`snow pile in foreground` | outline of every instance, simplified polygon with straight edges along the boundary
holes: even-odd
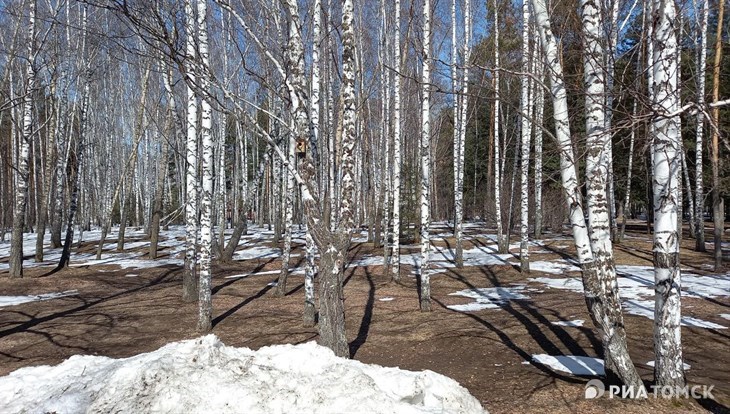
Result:
[[[73,356],[59,365],[22,368],[0,379],[0,405],[4,413],[35,412],[76,413],[80,412],[247,413],[317,412],[322,413],[360,412],[403,413],[484,413],[480,403],[454,380],[430,371],[414,372],[368,364],[336,357],[331,351],[312,342],[299,345],[280,345],[263,348],[257,351],[226,346],[213,334],[197,339],[171,343],[153,352],[122,359],[93,356]]]

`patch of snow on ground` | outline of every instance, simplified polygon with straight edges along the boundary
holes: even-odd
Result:
[[[392,301],[396,298],[392,297],[384,297],[377,300],[380,300],[378,301],[387,302]]]
[[[580,268],[570,263],[564,262],[542,261],[534,261],[529,264],[530,271],[537,271],[546,273],[557,274],[564,274],[568,272],[579,272]],[[519,263],[514,263],[514,265],[519,265]]]
[[[626,313],[646,317],[653,320],[654,318],[654,300],[625,300],[622,305]],[[727,329],[726,327],[715,323],[688,316],[682,316],[681,321],[681,325],[684,326],[711,329]]]
[[[627,313],[654,319],[654,300],[649,298],[653,298],[654,294],[653,283],[653,268],[646,266],[617,266],[619,289],[623,307]],[[730,281],[722,276],[700,276],[689,274],[682,274],[683,297],[702,297],[711,298],[717,296],[730,296]],[[540,277],[527,280],[540,283],[552,288],[567,290],[583,294],[583,288],[581,280],[577,278],[552,278]],[[713,329],[727,329],[726,327],[715,323],[684,315],[680,321],[683,326]],[[710,286],[710,282],[715,284]]]
[[[50,300],[63,297],[72,296],[78,295],[78,290],[69,290],[67,291],[35,295],[19,296],[0,296],[0,307],[10,306],[17,305],[30,302]]]
[[[683,369],[685,370],[689,370],[691,367],[691,365],[686,363],[683,363]],[[655,361],[653,360],[651,361],[649,361],[645,364],[651,367],[654,367],[655,363]]]
[[[213,335],[196,339],[172,343],[155,351],[123,359],[114,359],[97,356],[73,356],[59,365],[22,368],[0,379],[0,405],[5,413],[32,412],[75,413],[79,412],[238,413],[312,412],[325,413],[350,412],[355,407],[358,412],[406,413],[485,413],[480,403],[454,380],[430,371],[415,372],[366,364],[357,361],[336,357],[331,351],[312,342],[298,345],[279,345],[261,348],[257,351],[226,346]]]
[[[543,354],[532,355],[532,361],[545,365],[556,371],[560,371],[581,376],[600,376],[604,375],[604,362],[602,359],[582,356],[552,356]]]
[[[724,319],[730,320],[730,314],[720,314],[719,316]]]
[[[524,300],[530,298],[520,293],[526,286],[519,285],[511,287],[497,287],[487,288],[467,289],[449,294],[453,296],[460,296],[475,299],[475,301],[467,304],[446,306],[450,309],[462,312],[477,311],[487,309],[497,308],[501,305],[511,300]]]
[[[234,253],[233,260],[247,260],[261,258],[276,258],[281,256],[281,249],[261,246],[255,246],[247,249],[239,250]]]
[[[556,321],[552,322],[553,325],[569,327],[580,327],[584,326],[584,324],[585,320],[579,319],[575,320],[565,321]]]

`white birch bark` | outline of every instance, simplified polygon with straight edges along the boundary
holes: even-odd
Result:
[[[186,157],[186,172],[185,176],[186,188],[185,217],[186,225],[185,258],[184,263],[182,300],[189,302],[198,300],[198,276],[196,271],[198,223],[197,219],[198,211],[198,183],[197,176],[198,142],[198,104],[196,94],[192,86],[187,85],[187,106]],[[195,37],[197,32],[193,0],[185,0],[186,30],[186,58],[188,62],[186,69],[186,75],[190,84],[196,84],[197,76],[193,62],[197,58]]]
[[[9,261],[10,276],[14,278],[23,278],[23,237],[28,199],[29,173],[29,154],[33,131],[33,104],[32,97],[35,87],[36,78],[35,65],[35,50],[36,0],[30,0],[27,31],[28,29],[28,59],[23,100],[22,135],[19,144],[19,149],[16,166],[17,174],[15,189],[15,206],[13,218],[13,228],[11,238],[11,249]]]
[[[522,64],[520,113],[521,111],[521,124],[520,173],[521,180],[520,237],[520,269],[523,274],[529,274],[530,270],[529,265],[529,177],[531,125],[529,114],[531,106],[529,90],[530,78],[530,56],[529,39],[530,13],[529,0],[523,0],[522,9]]]
[[[534,237],[538,240],[542,238],[543,218],[543,202],[542,198],[543,180],[543,130],[544,110],[545,90],[542,86],[544,81],[545,65],[542,52],[538,50],[534,50],[534,58],[536,67],[535,74],[538,80],[535,84],[534,102],[535,106],[534,150],[535,152],[534,180],[535,184],[534,197]]]
[[[500,89],[500,52],[499,37],[500,33],[499,26],[499,20],[498,1],[494,0],[494,63],[496,69],[493,74],[495,95],[494,102],[493,136],[494,144],[494,161],[495,181],[494,188],[495,210],[495,222],[497,233],[498,251],[502,254],[507,253],[508,247],[507,239],[504,234],[503,218],[502,213],[502,166],[503,162],[500,135],[500,108],[501,104]]]
[[[213,166],[214,162],[212,132],[212,109],[208,96],[201,96],[201,122],[202,174],[200,217],[200,233],[201,237],[200,264],[198,331],[207,332],[212,329],[212,300],[211,296],[212,280],[211,266],[212,250],[212,225],[211,221],[212,211],[213,185]],[[197,0],[197,38],[201,65],[200,84],[202,90],[207,92],[209,87],[209,62],[207,21],[207,5],[206,0]]]
[[[653,114],[653,152],[652,164],[654,175],[653,189],[654,195],[654,240],[655,298],[654,321],[655,379],[657,385],[664,386],[682,387],[685,383],[684,379],[681,340],[681,319],[679,251],[677,218],[678,204],[682,202],[678,197],[681,162],[681,123],[679,115],[675,115],[680,106],[677,81],[678,61],[678,46],[675,32],[677,19],[674,1],[665,0],[653,0],[653,35],[650,39],[654,49],[653,62],[652,104]]]
[[[696,116],[696,134],[695,157],[695,218],[696,222],[695,227],[696,250],[699,252],[705,252],[704,218],[704,201],[703,174],[704,127],[705,117],[704,111],[700,111]],[[701,108],[705,108],[705,91],[706,87],[705,76],[707,65],[707,31],[709,15],[709,0],[700,0],[700,10],[695,12],[700,16],[699,30],[700,34],[699,49],[697,65],[697,105]]]
[[[456,173],[455,204],[455,226],[456,248],[455,260],[457,267],[463,267],[463,203],[464,169],[465,146],[467,123],[468,101],[469,68],[471,53],[471,0],[464,0],[464,27],[463,66],[459,121],[458,124],[459,128],[458,149],[456,162],[458,167]]]
[[[393,213],[393,222],[392,226],[393,230],[391,264],[391,271],[392,279],[396,282],[400,280],[400,217],[401,156],[401,60],[400,49],[401,45],[400,32],[400,11],[401,5],[400,0],[395,0],[394,24],[395,30],[393,45],[393,59],[396,70],[393,77]]]
[[[430,224],[430,166],[431,162],[430,151],[430,84],[431,80],[430,69],[431,49],[430,45],[431,37],[431,0],[423,0],[423,28],[421,90],[421,112],[420,163],[421,172],[420,183],[420,207],[421,223],[420,235],[421,239],[420,264],[418,271],[420,282],[420,311],[431,311],[430,282],[429,262],[430,246],[429,230]]]

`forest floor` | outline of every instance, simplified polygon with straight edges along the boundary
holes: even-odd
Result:
[[[465,268],[457,269],[448,263],[455,242],[442,222],[434,231],[435,273],[432,277],[433,312],[419,312],[412,259],[417,256],[418,246],[403,246],[402,283],[393,283],[383,270],[381,248],[374,248],[363,235],[354,239],[345,276],[346,322],[352,357],[363,362],[412,370],[431,370],[453,378],[469,390],[490,413],[529,412],[568,412],[583,413],[730,412],[730,269],[712,273],[710,253],[695,253],[694,241],[684,237],[681,262],[688,281],[681,305],[689,325],[682,328],[684,360],[691,367],[685,372],[689,384],[713,386],[714,400],[648,398],[640,401],[607,398],[585,399],[584,392],[589,376],[574,375],[534,361],[534,354],[597,356],[601,345],[588,315],[582,294],[571,287],[580,275],[570,261],[575,253],[568,235],[546,234],[541,242],[531,245],[533,267],[530,276],[520,274],[518,244],[511,245],[510,255],[494,255],[493,231],[474,225],[467,227]],[[155,266],[145,259],[144,234],[132,230],[124,253],[111,253],[113,237],[101,262],[90,258],[96,246],[92,236],[75,254],[76,266],[53,274],[50,266],[29,267],[24,279],[9,279],[3,249],[7,244],[0,244],[0,292],[4,295],[33,295],[64,291],[68,296],[19,304],[4,304],[0,296],[0,376],[27,365],[56,364],[72,355],[83,354],[122,357],[152,351],[169,342],[196,337],[197,304],[181,302],[181,231],[176,229],[162,235],[168,239]],[[273,295],[280,262],[269,232],[258,229],[240,243],[236,263],[214,267],[214,333],[227,345],[257,349],[270,344],[309,342],[318,338],[316,328],[302,327],[303,289],[303,239],[295,238],[288,295],[280,298]],[[631,355],[646,383],[652,380],[653,322],[641,308],[650,298],[651,239],[637,223],[622,244],[616,246],[616,261],[625,282],[635,283],[621,294],[625,301],[625,321]],[[467,297],[452,294],[467,289],[478,294]]]

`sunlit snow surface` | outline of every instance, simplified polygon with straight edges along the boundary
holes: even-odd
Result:
[[[582,356],[552,356],[543,354],[532,355],[532,361],[547,366],[556,371],[560,371],[581,376],[600,376],[604,375],[604,362],[602,359]]]
[[[415,372],[372,365],[337,357],[329,350],[312,342],[298,345],[279,345],[261,348],[257,351],[226,346],[213,335],[196,339],[172,343],[155,351],[123,359],[114,359],[97,356],[73,356],[59,365],[22,368],[0,379],[0,403],[3,413],[52,412],[60,414],[85,412],[104,413],[279,413],[335,413],[352,412],[387,413],[484,413],[480,403],[454,380],[430,371]]]
[[[468,289],[449,294],[456,296],[461,296],[474,299],[475,301],[467,304],[446,306],[450,309],[463,312],[476,311],[487,309],[498,308],[505,303],[512,300],[524,300],[530,298],[520,293],[526,287],[519,285],[517,286]]]
[[[9,306],[17,305],[30,302],[40,301],[44,301],[59,298],[78,295],[78,290],[69,290],[67,291],[34,295],[18,296],[0,296],[0,308],[4,307]]]

